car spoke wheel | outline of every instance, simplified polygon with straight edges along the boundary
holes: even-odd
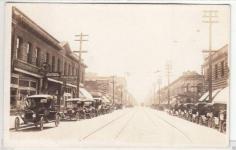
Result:
[[[20,126],[20,121],[19,117],[16,117],[15,120],[15,130],[18,131]]]
[[[75,116],[76,120],[76,121],[80,119],[80,116],[78,112],[77,112]]]
[[[55,119],[55,126],[58,127],[60,120],[60,118],[58,114],[56,114]]]
[[[42,116],[40,119],[39,125],[40,123],[40,130],[43,130],[43,122],[44,118]]]
[[[226,131],[226,123],[224,122],[222,126],[222,132],[225,133]]]

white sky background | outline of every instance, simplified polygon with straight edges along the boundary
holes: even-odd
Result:
[[[203,62],[203,57],[202,50],[208,48],[208,24],[202,23],[203,10],[218,10],[218,19],[219,23],[213,25],[213,49],[218,49],[229,43],[229,16],[230,10],[228,6],[204,5],[206,6],[196,5],[152,5],[108,4],[104,5],[100,4],[80,4],[76,5],[66,4],[13,4],[44,29],[60,41],[68,41],[73,50],[78,50],[80,44],[75,41],[74,35],[82,32],[89,35],[88,42],[84,43],[83,48],[89,52],[83,56],[87,65],[88,65],[87,72],[95,72],[101,75],[118,75],[125,76],[126,71],[131,74],[127,78],[129,91],[135,96],[138,101],[144,100],[157,78],[158,74],[153,74],[157,70],[161,70],[162,86],[166,85],[167,80],[165,70],[165,65],[167,61],[172,61],[172,66],[171,81],[177,78],[185,71],[189,70],[201,73],[201,65]]]

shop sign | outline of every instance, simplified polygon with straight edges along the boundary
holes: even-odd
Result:
[[[60,73],[54,72],[49,72],[51,73],[47,73],[46,76],[49,77],[60,77]]]

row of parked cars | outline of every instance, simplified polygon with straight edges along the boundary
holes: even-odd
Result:
[[[221,90],[216,91],[218,92],[213,92],[213,101],[211,102],[207,101],[208,95],[206,94],[205,98],[203,97],[202,101],[200,101],[193,103],[177,103],[170,105],[165,104],[165,105],[156,106],[155,108],[159,109],[160,110],[165,110],[171,115],[180,117],[192,122],[212,128],[217,129],[221,132],[226,132],[227,126],[227,105],[229,98],[229,91],[228,87]]]
[[[197,102],[197,103],[182,103],[177,104],[174,106],[170,107],[169,111],[168,111],[170,115],[177,116],[198,124],[204,125],[209,127],[217,129],[221,132],[226,132],[226,125],[227,105],[225,104],[201,102]]]
[[[45,122],[46,123],[55,123],[56,128],[59,124],[60,120],[76,120],[92,118],[97,116],[100,115],[108,113],[114,110],[114,108],[112,104],[111,104],[109,100],[103,97],[98,97],[90,99],[76,98],[70,98],[65,101],[65,103],[64,107],[61,107],[61,105],[58,105],[57,99],[55,96],[49,95],[30,95],[32,96],[28,96],[25,100],[25,105],[23,110],[20,110],[18,114],[15,119],[15,130],[19,130],[20,126],[23,126],[28,124],[32,124],[41,129],[39,130],[43,130]]]

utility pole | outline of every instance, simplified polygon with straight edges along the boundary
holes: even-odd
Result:
[[[115,101],[115,99],[114,101],[115,97],[115,77],[114,74],[112,78],[114,79],[112,79],[113,89],[113,105]]]
[[[170,75],[172,67],[169,61],[166,65],[167,81],[168,83],[167,89],[168,103],[168,107],[170,103],[170,86],[169,88],[170,80]]]
[[[121,86],[121,106],[123,106],[123,86]]]
[[[209,97],[209,102],[212,102],[212,24],[214,23],[218,23],[218,21],[214,20],[214,19],[218,17],[217,15],[218,11],[216,10],[205,10],[203,11],[204,13],[203,18],[207,19],[202,21],[204,22],[202,23],[207,23],[209,26],[209,46],[208,50],[209,56],[209,74],[208,81],[209,79],[208,83]]]
[[[158,70],[153,73],[156,73],[154,74],[159,73],[158,82],[157,80],[158,88],[158,96],[159,102],[158,100],[158,105],[160,105],[160,98],[161,100],[160,95],[160,89],[161,83],[160,70]]]
[[[159,86],[158,90],[159,92],[158,91],[159,97],[159,106],[161,103],[161,90],[160,92],[161,88],[160,89],[161,85],[161,78],[159,78],[158,81],[158,88]]]
[[[81,75],[81,69],[82,57],[82,53],[86,53],[88,51],[83,51],[82,48],[82,43],[85,41],[89,41],[82,38],[87,37],[88,37],[88,35],[84,35],[82,32],[78,35],[74,35],[77,37],[78,37],[80,38],[75,40],[75,41],[79,41],[80,47],[79,46],[79,51],[72,51],[75,53],[79,53],[79,64],[78,68],[77,83],[77,94],[76,94],[79,99],[80,94],[79,89],[80,89]]]

